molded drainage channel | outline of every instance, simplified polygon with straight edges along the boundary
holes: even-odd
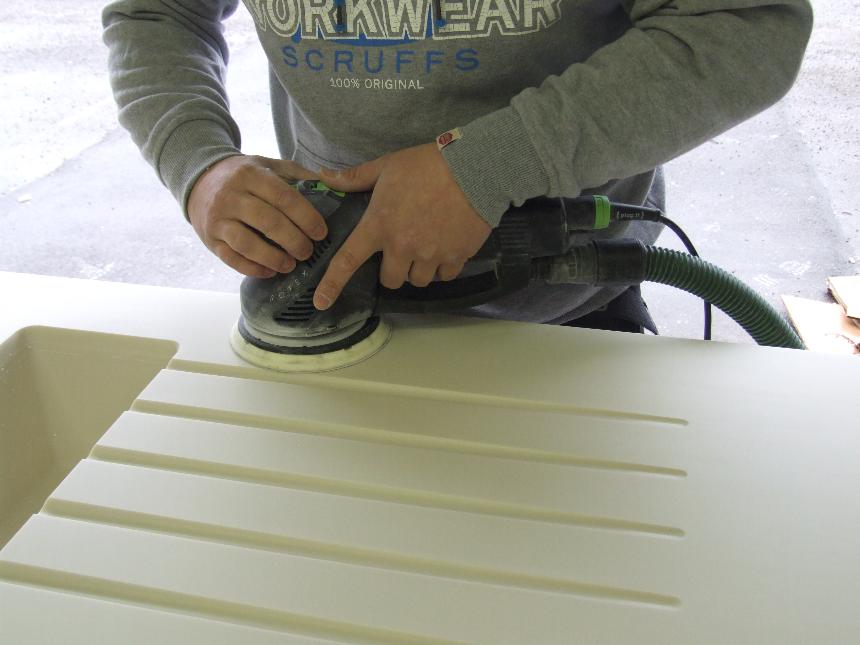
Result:
[[[99,439],[176,353],[179,345],[170,341],[47,327],[29,327],[20,330],[0,345],[0,549],[31,516],[39,511],[47,498],[79,461],[86,457]]]

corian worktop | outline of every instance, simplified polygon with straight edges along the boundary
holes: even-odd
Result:
[[[856,410],[860,361],[806,352],[452,317],[395,318],[393,338],[379,354],[358,365],[322,375],[282,375],[246,366],[227,344],[239,307],[234,295],[0,273],[0,342],[16,334],[20,354],[31,344],[106,347],[131,347],[138,358],[151,344],[157,374],[0,553],[0,643],[172,643],[195,644],[391,643],[588,644],[652,643],[785,645],[854,643],[860,633],[860,496],[860,438]]]

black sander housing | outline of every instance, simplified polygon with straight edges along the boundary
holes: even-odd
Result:
[[[298,263],[293,271],[266,279],[246,277],[240,287],[241,315],[230,340],[236,353],[251,363],[280,371],[322,371],[350,365],[378,351],[386,342],[391,331],[380,316],[387,313],[436,313],[461,311],[526,287],[532,280],[553,284],[585,284],[599,286],[628,286],[650,279],[681,287],[711,301],[707,290],[719,287],[721,293],[727,290],[724,285],[677,284],[676,271],[666,271],[668,278],[652,276],[668,263],[675,267],[694,259],[721,278],[730,275],[695,258],[643,245],[639,240],[621,239],[596,240],[581,234],[634,220],[669,222],[659,210],[611,202],[605,197],[593,194],[576,198],[536,198],[506,212],[476,255],[467,262],[460,277],[450,281],[437,281],[421,288],[407,284],[393,291],[379,284],[381,253],[376,254],[357,270],[330,309],[318,311],[311,299],[333,256],[355,228],[369,205],[371,193],[340,193],[317,181],[302,181],[295,186],[327,220],[328,236],[315,244],[311,257]],[[731,294],[743,292],[735,311],[722,307],[755,337],[754,330],[737,316],[751,310],[767,329],[779,327],[775,341],[763,343],[803,347],[799,340],[778,314],[749,288],[730,277]],[[698,265],[681,272],[681,277],[702,274],[704,268]]]

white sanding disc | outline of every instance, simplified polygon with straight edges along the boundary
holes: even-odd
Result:
[[[384,319],[380,319],[376,329],[366,337],[352,346],[327,353],[302,355],[273,352],[267,351],[248,342],[239,332],[238,323],[233,326],[230,337],[231,347],[238,356],[247,362],[259,367],[280,372],[324,372],[338,369],[356,364],[372,356],[386,345],[391,335],[391,327]]]

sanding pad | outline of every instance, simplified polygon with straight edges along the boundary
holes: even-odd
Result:
[[[282,372],[324,372],[338,369],[356,364],[372,356],[386,345],[391,335],[391,327],[385,320],[380,318],[371,332],[358,338],[354,344],[340,347],[330,352],[314,353],[295,353],[279,348],[266,349],[247,340],[240,331],[241,320],[234,325],[230,337],[231,347],[240,358],[253,365],[267,369]]]

